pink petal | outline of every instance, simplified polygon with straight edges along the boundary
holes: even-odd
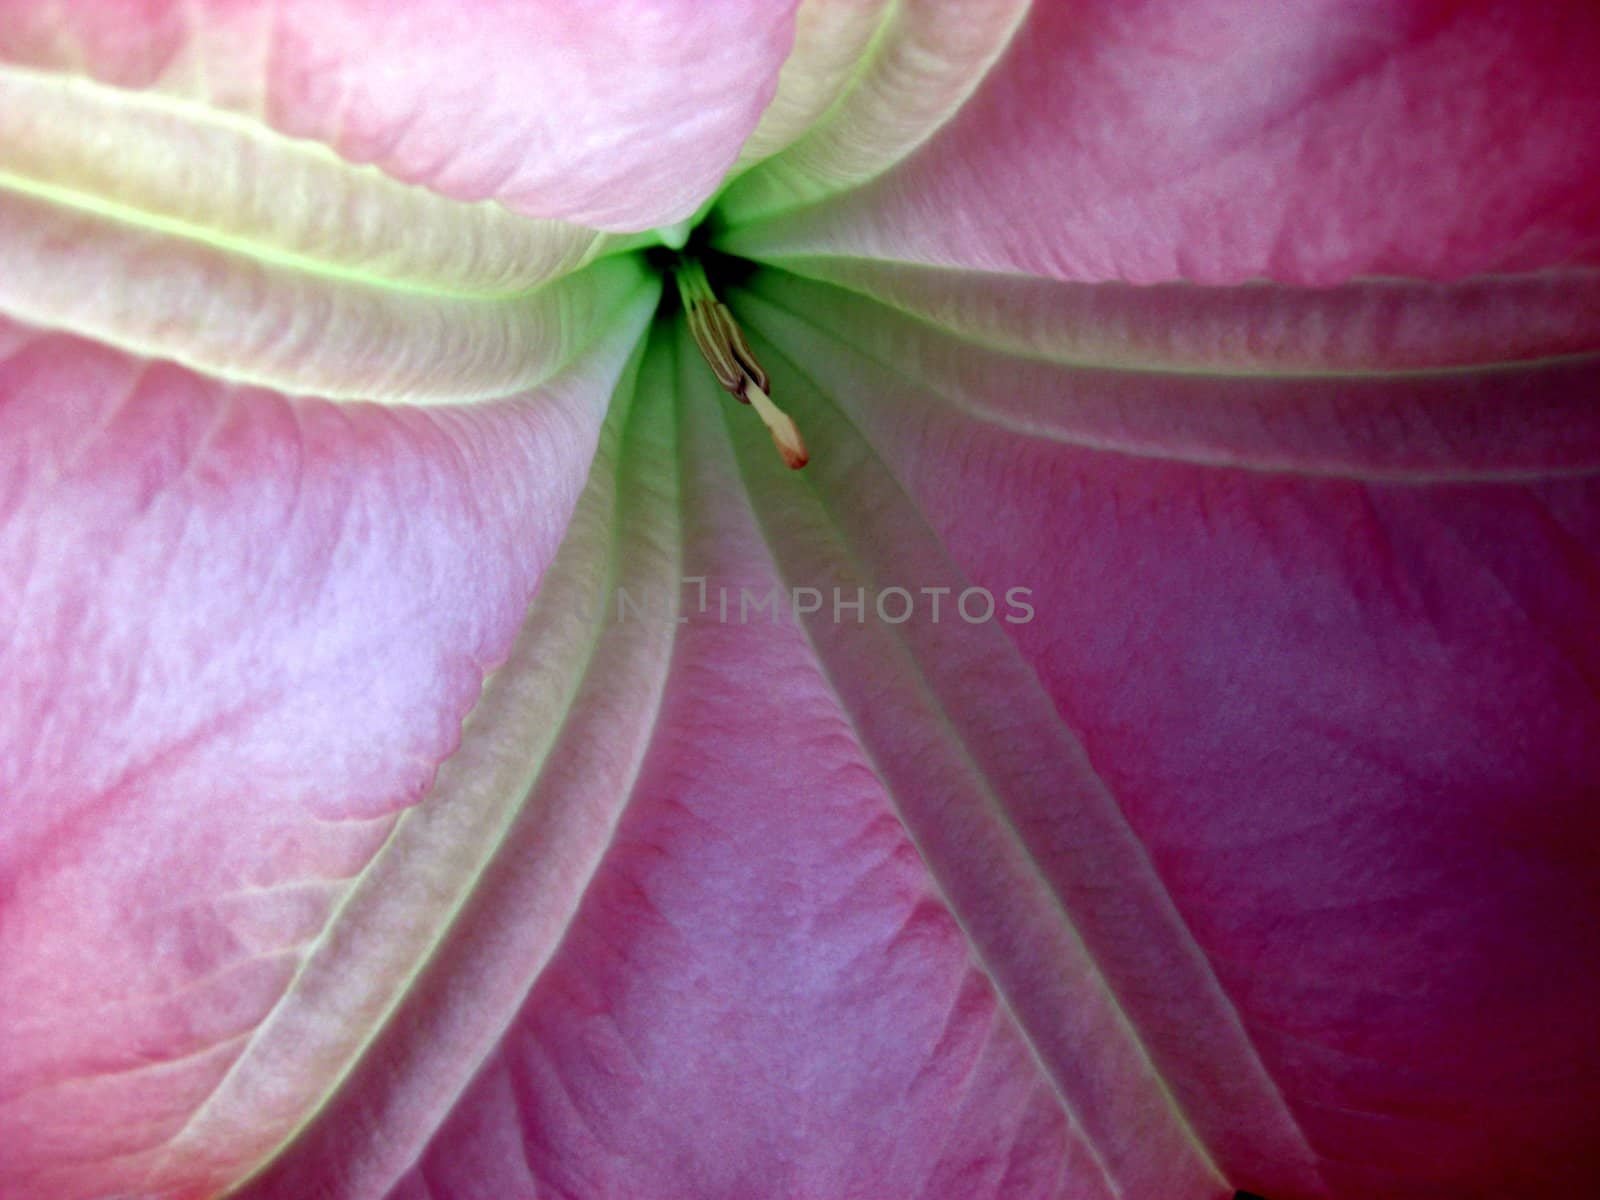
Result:
[[[338,1080],[433,941],[466,871],[457,860],[437,867],[399,815],[427,795],[490,671],[505,655],[573,506],[605,406],[638,327],[628,324],[537,392],[469,410],[385,412],[229,386],[174,366],[0,323],[0,437],[8,447],[0,484],[0,766],[0,1011],[0,1193],[19,1198],[125,1194],[132,1188],[208,1195],[269,1155]],[[484,806],[450,809],[461,820]]]
[[[1253,293],[1100,295],[1101,346],[1165,309],[1169,334],[1159,371],[1051,360],[1089,340],[1079,293],[1043,297],[1025,280],[1032,361],[973,346],[830,288],[766,273],[736,303],[816,454],[805,474],[782,472],[759,425],[719,395],[686,344],[652,349],[633,405],[580,509],[579,561],[615,541],[605,582],[551,577],[598,638],[563,730],[450,940],[330,1107],[245,1193],[254,1200],[303,1196],[335,1179],[348,1197],[797,1195],[1223,1197],[1237,1186],[1289,1198],[1583,1194],[1600,1172],[1592,1153],[1596,1063],[1592,792],[1600,721],[1592,690],[1600,439],[1592,406],[1594,326],[1582,327],[1589,277],[1505,283],[1539,319],[1520,329],[1475,286],[1284,294],[1257,310]],[[969,624],[954,606],[967,586],[1031,588],[1032,621]],[[886,587],[947,588],[943,619],[888,623],[871,597]],[[819,587],[828,606],[802,624],[739,606],[794,587]],[[1003,280],[924,296],[945,313],[1006,309]],[[583,641],[553,626],[525,634],[513,663]],[[1385,368],[1372,307],[1398,313],[1400,371]],[[1236,343],[1214,342],[1214,307],[1244,315]],[[1469,339],[1505,361],[1492,371],[1466,365]],[[866,590],[864,621],[831,605]],[[618,617],[618,585],[645,610]]]
[[[682,339],[652,347],[634,400],[626,359],[654,293],[627,262],[593,264],[594,238],[432,198],[192,100],[244,78],[238,109],[276,111],[222,48],[164,59],[154,92],[0,68],[4,96],[44,88],[47,100],[0,110],[0,136],[29,155],[0,222],[0,308],[85,337],[0,325],[0,614],[0,878],[0,1192],[10,1198],[214,1194],[277,1156],[242,1194],[266,1197],[797,1194],[1126,1197],[1588,1195],[1596,1179],[1595,852],[1597,556],[1594,275],[1571,271],[1452,287],[1373,281],[1336,292],[1105,288],[813,260],[795,265],[905,308],[770,274],[740,304],[817,454],[804,476],[778,471],[762,430],[716,391]],[[682,602],[684,574],[726,589],[1029,586],[1037,618],[1024,624],[840,621],[615,620],[616,589]],[[544,159],[501,154],[483,130],[526,130],[515,104],[473,106],[431,77],[449,138],[430,111],[370,156],[444,191],[509,196]],[[1523,161],[1481,183],[1515,218],[1489,231],[1435,273],[1582,256],[1589,215],[1518,191],[1556,186]],[[852,184],[928,136],[927,120],[867,147],[851,173],[818,156],[820,190]],[[1003,248],[1025,270],[1042,244],[1099,261],[1107,228],[1077,239],[1021,221]],[[386,25],[348,63],[385,132]],[[447,411],[327,405],[360,396],[497,403]],[[562,158],[538,196],[575,202],[594,181]],[[58,44],[89,62],[139,63],[126,27],[99,48]],[[28,41],[57,11],[6,12],[0,47]],[[594,446],[597,467],[555,564],[545,571]],[[341,116],[310,102],[294,110],[337,146]],[[372,217],[325,238],[326,197]],[[141,149],[97,151],[89,109]],[[1463,169],[1476,144],[1409,135]],[[1243,174],[1223,179],[1228,204],[1265,204]],[[215,197],[190,171],[222,150]],[[253,181],[313,181],[258,201]]]
[[[881,6],[881,15],[869,5],[822,3],[805,9],[795,56],[786,64],[774,102],[740,158],[745,165],[781,149],[758,170],[738,180],[718,201],[719,219],[736,224],[815,203],[821,197],[859,184],[904,158],[961,107],[997,59],[1028,8],[1026,0],[989,0],[981,5],[960,6],[925,1]],[[855,50],[848,75],[837,70],[846,47]]]
[[[651,0],[620,6],[521,3],[514,0],[413,0],[394,6],[347,0],[291,0],[261,5],[222,0],[161,0],[133,5],[84,0],[42,6],[28,0],[0,2],[0,61],[24,68],[91,78],[121,89],[156,92],[181,104],[218,108],[295,138],[319,141],[350,162],[373,163],[392,176],[464,199],[495,198],[524,213],[612,229],[641,229],[689,217],[715,189],[769,101],[792,38],[793,0]]]
[[[738,166],[747,166],[786,148],[812,128],[849,91],[875,38],[882,36],[884,22],[894,19],[896,6],[889,0],[813,0],[801,3],[796,10],[794,44],[778,76],[777,90],[742,149]]]
[[[734,191],[728,249],[755,257],[796,254],[873,257],[1083,280],[1238,282],[1254,277],[1323,284],[1365,274],[1452,278],[1600,259],[1600,76],[1600,11],[1584,0],[1535,7],[1495,0],[1455,3],[1319,0],[1293,5],[1107,0],[1088,4],[1040,4],[970,103],[910,160],[857,190],[805,211],[739,214]]]
[[[930,779],[953,752],[879,628],[842,626],[843,645],[820,648],[790,621],[720,619],[721,590],[765,599],[787,564],[764,545],[766,505],[738,497],[744,471],[814,520],[819,505],[802,478],[781,474],[758,425],[743,421],[737,465],[717,413],[717,390],[683,341],[657,348],[642,372],[640,408],[624,437],[634,456],[621,512],[620,566],[648,614],[629,623],[607,612],[603,643],[564,734],[556,779],[541,779],[460,932],[362,1072],[306,1137],[244,1194],[253,1197],[301,1197],[333,1177],[353,1196],[521,1196],[912,1195],[1113,1197],[1129,1176],[1188,1196],[1225,1194],[1168,1119],[1137,1112],[1155,1093],[1148,1073],[1117,1044],[1071,1075],[1114,1090],[1132,1070],[1127,1093],[1080,1112],[1066,1108],[956,918],[977,918],[985,942],[1031,928],[1040,892],[1013,893],[1015,854],[985,881],[975,845],[953,863],[959,897],[929,873],[912,838],[970,831],[989,841],[1005,830],[994,814],[941,812],[971,798],[969,778],[919,794],[886,781],[834,672],[855,656],[849,687],[880,690],[888,706],[871,734],[899,743],[896,767],[908,768],[917,739],[936,739],[922,772]],[[592,771],[625,766],[614,834],[552,962],[506,952],[524,936],[508,927],[544,909],[537,883],[547,804],[580,805]],[[1000,958],[1007,986],[1048,1007],[1069,992],[1050,978],[1072,965],[1070,934],[1055,926],[1033,969]],[[455,1107],[411,1171],[399,1177],[413,1128],[443,1100]],[[1101,1033],[1117,1019],[1102,1007],[1060,1012],[1055,1038]],[[485,994],[498,1009],[511,983],[527,990],[519,1008],[473,1016]],[[1078,1121],[1113,1133],[1119,1157],[1109,1164]],[[662,535],[662,513],[681,506],[683,546]],[[657,647],[632,663],[612,639]],[[710,581],[705,612],[685,578]],[[467,1063],[478,1068],[464,1091],[457,1082]]]
[[[1594,405],[1596,324],[1552,359],[1504,329],[1499,368],[1281,375],[1207,351],[1205,307],[1186,294],[1127,294],[1124,320],[1164,303],[1187,370],[1022,361],[951,340],[913,320],[773,272],[739,310],[793,364],[816,382],[792,384],[786,396],[812,441],[817,485],[855,554],[849,584],[928,579],[907,549],[936,534],[962,578],[995,594],[1029,587],[1034,620],[997,623],[1028,662],[1083,759],[1016,749],[1016,783],[989,771],[1021,841],[1185,1120],[1230,1184],[1269,1196],[1587,1195],[1600,1173],[1594,1151],[1600,979],[1593,870],[1600,830],[1591,800],[1600,770],[1600,653],[1592,633],[1600,607],[1600,425]],[[1312,360],[1340,314],[1331,298],[1283,294],[1283,312],[1323,307],[1272,351]],[[1015,739],[1033,685],[993,688],[976,669],[968,677]],[[1042,1056],[1046,1069],[1071,1073],[1094,1040]],[[970,743],[979,765],[1008,745],[991,734]],[[856,710],[863,729],[886,698],[864,697]],[[937,691],[941,659],[922,655],[923,675]],[[1474,324],[1473,285],[1463,290],[1462,317]],[[950,890],[966,929],[981,929]],[[1057,1014],[1080,1012],[1089,987]],[[1180,1194],[1133,1185],[1130,1196]]]
[[[69,330],[144,356],[171,358],[214,375],[293,392],[388,402],[466,402],[500,397],[536,386],[567,362],[613,317],[639,322],[651,307],[657,286],[638,262],[612,257],[578,272],[599,251],[599,235],[572,225],[522,218],[490,204],[466,205],[341,162],[322,149],[202,109],[183,113],[156,97],[0,70],[0,140],[7,166],[0,202],[0,311],[36,325]]]

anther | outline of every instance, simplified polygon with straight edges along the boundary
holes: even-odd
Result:
[[[765,424],[786,464],[793,470],[805,466],[809,457],[795,422],[770,400],[770,379],[755,357],[728,309],[715,297],[701,264],[693,258],[680,258],[674,273],[692,337],[721,386],[741,402],[752,406]]]

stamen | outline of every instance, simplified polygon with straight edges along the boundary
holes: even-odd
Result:
[[[795,422],[770,400],[770,379],[755,357],[729,310],[715,298],[701,263],[691,258],[680,258],[674,273],[691,334],[721,386],[742,403],[752,405],[768,429],[784,461],[792,470],[805,466],[809,457]]]
[[[792,418],[774,405],[765,391],[752,381],[747,386],[748,398],[746,402],[751,404],[768,428],[774,443],[789,469],[799,469],[805,466],[810,459],[799,431]]]

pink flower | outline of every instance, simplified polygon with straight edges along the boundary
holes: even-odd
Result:
[[[1600,9],[1514,0],[1038,0],[638,0],[609,4],[459,0],[0,0],[0,1197],[339,1200],[838,1198],[1591,1197],[1600,1184]],[[735,393],[793,416],[812,462],[791,473]],[[701,360],[668,274],[704,309]]]

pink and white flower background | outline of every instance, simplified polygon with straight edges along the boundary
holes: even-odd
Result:
[[[0,1198],[264,1198],[1226,1198],[1590,1197],[1600,1192],[1600,9],[1585,0],[807,0],[405,0],[0,0]],[[613,620],[617,589],[678,596],[696,576],[728,588],[1031,588],[1033,621],[966,622]],[[717,391],[643,250],[700,225],[716,251],[754,263],[723,294],[811,445],[811,466],[786,473],[753,416]]]

